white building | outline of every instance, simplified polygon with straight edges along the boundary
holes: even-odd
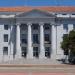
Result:
[[[63,51],[60,46],[64,36],[69,33],[69,31],[73,30],[75,27],[75,7],[12,7],[8,8],[0,8],[0,61],[4,60],[6,61],[16,59],[22,58],[29,59],[59,59],[63,58]]]

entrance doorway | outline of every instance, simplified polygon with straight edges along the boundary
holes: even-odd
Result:
[[[50,58],[50,47],[45,47],[45,57]]]
[[[22,54],[22,57],[26,58],[27,56],[27,48],[26,47],[22,47],[21,51],[22,50],[21,56]]]

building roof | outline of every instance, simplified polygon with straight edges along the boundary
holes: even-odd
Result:
[[[75,6],[43,6],[39,7],[41,6],[37,7],[27,7],[23,6],[25,7],[0,7],[0,12],[25,12],[29,11],[33,9],[37,9],[45,11],[56,12],[75,12]]]

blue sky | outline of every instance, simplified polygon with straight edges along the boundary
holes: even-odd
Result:
[[[13,6],[75,6],[75,0],[0,0],[0,7]]]

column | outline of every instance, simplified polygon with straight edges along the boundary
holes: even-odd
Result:
[[[10,54],[10,60],[13,60],[13,52],[14,50],[13,51],[14,47],[14,43],[16,43],[12,40],[14,40],[14,36],[13,33],[14,35],[13,25],[11,25],[10,32],[10,51],[9,56]]]
[[[44,23],[40,23],[39,26],[40,24],[40,58],[45,58],[45,54],[44,41],[44,27],[43,29]]]
[[[51,59],[56,59],[56,26],[54,25],[52,25],[52,34],[51,32],[52,36],[52,46],[51,44],[52,48],[51,55]]]
[[[16,29],[16,55],[17,57],[15,58],[21,58],[21,53],[20,40],[20,24],[15,25],[17,26]]]
[[[32,33],[31,29],[31,25],[33,24],[29,23],[27,24],[28,26],[28,48],[27,57],[28,59],[32,59],[33,58],[33,54],[32,43],[32,36],[31,31]]]

